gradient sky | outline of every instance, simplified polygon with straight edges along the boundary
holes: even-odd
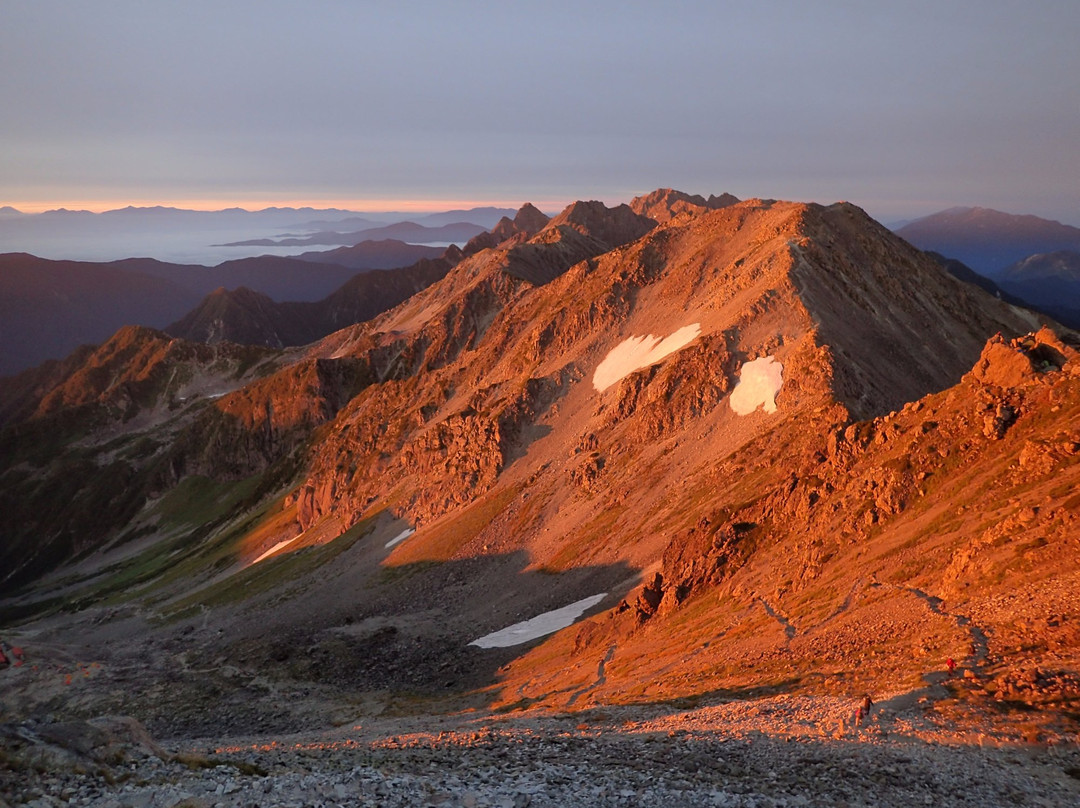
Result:
[[[979,205],[1080,223],[1080,1],[863,2],[512,2],[364,2],[360,0],[186,0],[179,2],[0,0],[0,203],[27,209],[161,203],[208,207],[306,203],[393,208],[431,200],[431,207],[533,201],[550,210],[578,197],[620,202],[654,188],[819,201],[851,200],[886,222],[956,205]]]

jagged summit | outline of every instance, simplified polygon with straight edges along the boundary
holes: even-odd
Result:
[[[525,203],[516,213],[513,219],[503,216],[491,230],[473,237],[467,244],[464,250],[465,254],[472,254],[482,249],[492,248],[513,240],[519,243],[533,236],[547,225],[549,218],[530,203]]]
[[[547,225],[550,219],[531,203],[524,203],[515,215],[513,222],[517,231],[533,235]]]
[[[719,196],[711,195],[707,199],[699,195],[691,195],[673,189],[663,188],[633,199],[629,206],[637,213],[651,218],[662,224],[680,213],[689,212],[697,213],[707,209],[717,209],[736,204],[739,200],[731,194],[724,193]]]

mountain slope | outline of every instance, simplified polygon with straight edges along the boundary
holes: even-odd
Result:
[[[1016,215],[985,208],[951,208],[911,222],[896,232],[919,249],[930,250],[961,261],[980,273],[994,277],[1007,267],[1031,255],[1065,249],[1080,250],[1080,228],[1029,215]]]
[[[98,532],[79,563],[60,568],[6,607],[25,615],[62,580],[86,604],[123,602],[153,612],[156,627],[195,653],[222,655],[232,666],[346,692],[476,693],[471,698],[509,708],[540,702],[558,708],[748,692],[757,687],[837,694],[911,691],[950,654],[986,675],[1005,676],[1025,638],[1009,627],[1002,604],[1026,594],[1064,610],[1063,631],[1035,638],[1058,654],[1054,676],[1076,670],[1071,543],[1075,535],[1077,360],[1074,347],[1045,331],[1010,341],[1040,325],[1034,317],[960,281],[854,207],[750,200],[718,209],[681,211],[662,224],[625,207],[576,202],[523,242],[517,236],[465,258],[436,283],[375,318],[266,361],[259,375],[170,425],[167,440],[153,431],[68,444],[44,459],[16,431],[3,434],[24,465],[7,471],[54,482],[58,458],[131,456],[140,440],[154,440],[153,485],[126,525]],[[167,692],[127,702],[150,723],[196,734],[206,726],[203,673],[184,670]],[[526,618],[577,603],[588,611],[582,624],[521,646],[483,647],[468,644]],[[236,731],[254,727],[273,696],[247,695],[259,708],[234,713]],[[139,547],[118,561],[116,539],[137,529]],[[65,516],[47,514],[37,533],[62,535]],[[1071,695],[1053,715],[1067,722]],[[210,511],[182,527],[179,516]],[[980,638],[983,624],[1001,634]]]
[[[20,253],[0,255],[0,376],[10,375],[49,359],[64,357],[81,344],[103,342],[123,324],[137,323],[161,328],[198,303],[199,295],[170,279],[158,277],[122,266],[68,261],[51,261]]]
[[[1073,328],[1080,328],[1080,253],[1072,249],[1054,252],[1031,255],[1004,270],[999,279],[1002,288],[1023,299]]]
[[[212,344],[226,341],[248,345],[260,345],[279,348],[306,344],[344,327],[367,320],[396,305],[444,276],[459,258],[459,253],[449,250],[438,250],[442,257],[434,259],[422,259],[411,266],[393,270],[373,270],[359,273],[335,292],[320,301],[276,303],[266,296],[242,287],[232,291],[219,289],[183,318],[167,327],[166,332],[187,340]]]
[[[299,259],[319,263],[333,264],[360,270],[379,269],[388,269],[408,266],[421,259],[436,259],[444,252],[443,248],[411,244],[395,239],[363,241],[355,245],[326,251],[305,252],[294,257]]]
[[[943,681],[950,656],[966,671],[964,686],[951,686],[957,708],[930,716],[962,722],[987,703],[1019,733],[1034,726],[1057,734],[1072,725],[1066,713],[1080,702],[1080,638],[1076,631],[1077,486],[1080,482],[1080,354],[1045,330],[1021,341],[991,340],[961,383],[908,404],[902,410],[817,437],[772,430],[728,458],[710,479],[713,509],[672,537],[654,574],[621,604],[506,666],[498,688],[504,704],[540,697],[556,708],[572,705],[582,695],[585,705],[657,701],[723,688],[736,692],[782,682],[782,689],[838,695],[903,691]],[[595,678],[595,661],[604,658],[604,677]],[[701,490],[688,486],[683,497],[694,498]]]
[[[269,371],[277,357],[267,350],[233,345],[212,346],[189,344],[144,327],[124,327],[102,346],[82,349],[67,360],[25,372],[7,381],[0,393],[0,412],[4,417],[0,434],[0,558],[4,571],[0,583],[9,591],[61,564],[133,530],[131,524],[148,497],[176,484],[167,448],[182,425],[211,401]]]

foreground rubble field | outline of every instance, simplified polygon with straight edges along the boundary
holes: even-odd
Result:
[[[489,714],[380,718],[351,727],[279,737],[236,738],[228,742],[191,740],[157,745],[135,721],[116,719],[4,726],[3,797],[9,804],[166,807],[185,806],[549,806],[590,805],[741,806],[876,805],[1066,806],[1080,803],[1080,751],[1075,738],[1056,737],[1036,744],[1011,736],[1008,727],[954,724],[935,710],[933,699],[917,695],[890,699],[856,727],[846,699],[787,696],[724,703],[688,710],[667,707],[602,709],[577,714],[500,716]]]

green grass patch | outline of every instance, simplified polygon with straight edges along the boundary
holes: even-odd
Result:
[[[154,510],[162,527],[166,529],[204,525],[220,519],[231,511],[241,501],[252,494],[259,485],[261,476],[257,475],[240,482],[222,483],[206,477],[193,476],[186,478],[157,503]]]
[[[325,544],[303,548],[294,552],[272,557],[242,570],[171,604],[163,613],[167,621],[173,621],[194,613],[192,609],[213,608],[239,602],[289,584],[296,584],[302,578],[329,563],[351,547],[372,529],[378,514],[362,520],[332,541]]]

